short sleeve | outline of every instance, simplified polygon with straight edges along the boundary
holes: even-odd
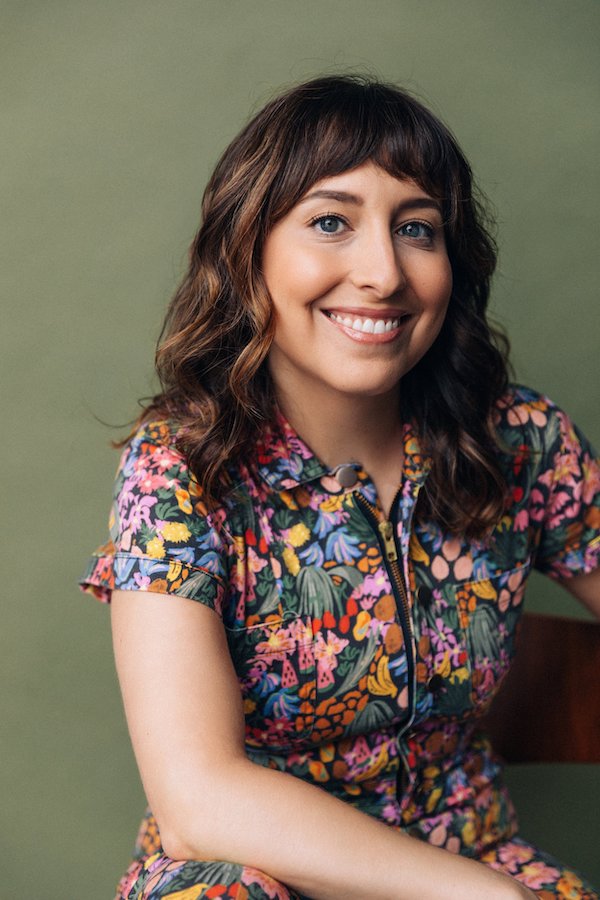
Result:
[[[529,513],[531,522],[537,528],[535,562],[536,568],[554,579],[562,580],[572,576],[592,572],[600,563],[600,461],[585,437],[562,410],[546,398],[541,398],[532,405],[531,425],[536,431],[532,460],[535,470],[535,476],[531,484]]]
[[[110,540],[93,554],[80,581],[80,586],[104,602],[109,602],[112,590],[141,590],[183,596],[200,602],[221,614],[225,579],[225,548],[220,531],[213,526],[203,502],[201,490],[190,474],[184,458],[175,446],[168,423],[153,423],[144,427],[124,449],[116,475],[113,502],[109,522]]]

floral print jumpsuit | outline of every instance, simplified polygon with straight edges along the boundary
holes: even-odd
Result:
[[[446,534],[433,522],[417,523],[414,509],[429,467],[410,424],[405,425],[405,472],[388,521],[384,519],[369,475],[355,462],[329,472],[282,418],[267,431],[248,464],[231,471],[232,486],[218,511],[208,516],[200,490],[175,445],[176,426],[165,422],[148,423],[125,449],[117,476],[110,542],[91,559],[82,584],[105,602],[114,588],[180,595],[209,606],[222,618],[244,701],[247,755],[257,764],[289,772],[388,824],[435,845],[474,858],[513,875],[542,897],[597,898],[582,878],[518,836],[515,814],[502,779],[502,767],[478,725],[511,662],[527,577],[532,566],[559,580],[595,568],[600,550],[600,469],[586,441],[558,407],[529,389],[514,386],[496,407],[510,494],[504,515],[488,538],[477,542]],[[156,822],[149,810],[142,824],[132,864],[118,885],[117,900],[196,900],[200,898],[298,898],[298,894],[258,870],[229,863],[172,860],[163,853]]]

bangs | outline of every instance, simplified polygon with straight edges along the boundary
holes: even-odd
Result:
[[[463,182],[461,169],[467,165],[453,137],[443,124],[408,94],[383,84],[364,84],[357,80],[325,79],[310,84],[280,123],[277,135],[271,134],[273,160],[277,173],[272,183],[266,214],[267,228],[287,213],[316,182],[355,168],[370,160],[394,177],[413,180],[432,197],[441,202],[446,223],[454,222],[459,202],[457,187]]]

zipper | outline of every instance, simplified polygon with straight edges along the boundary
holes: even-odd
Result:
[[[399,598],[410,638],[412,643],[413,632],[407,593],[403,575],[399,563],[399,558],[395,541],[393,525],[391,521],[381,517],[377,509],[360,494],[354,493],[359,504],[368,513],[368,517],[377,527],[383,546],[385,559],[387,563],[386,567],[390,575],[395,596]],[[396,503],[398,493],[392,504],[392,511]]]
[[[407,683],[409,691],[409,703],[406,720],[399,728],[396,735],[400,759],[404,770],[410,779],[411,772],[403,751],[401,739],[411,726],[414,720],[416,709],[416,694],[415,661],[413,649],[413,631],[406,586],[399,562],[399,556],[396,545],[393,524],[391,520],[383,518],[377,509],[358,492],[352,492],[359,506],[361,506],[368,521],[376,527],[384,551],[385,567],[389,574],[393,592],[396,599],[407,657]],[[396,790],[398,802],[402,802],[402,786],[400,776],[402,770],[399,770]],[[396,507],[400,489],[392,503],[390,516]]]

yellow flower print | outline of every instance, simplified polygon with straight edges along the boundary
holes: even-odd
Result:
[[[185,523],[177,522],[167,522],[163,524],[161,531],[162,537],[166,540],[175,543],[179,543],[187,541],[191,537],[191,533]]]
[[[574,872],[565,871],[555,886],[559,896],[575,900],[581,896],[581,891],[583,884],[581,880]]]
[[[449,679],[452,684],[457,682],[461,683],[467,680],[469,676],[469,670],[464,666],[458,668],[451,674]]]
[[[293,549],[289,547],[286,547],[283,552],[283,558],[288,571],[293,575],[297,575],[300,570],[300,563],[298,557]]]
[[[163,541],[158,537],[153,537],[146,545],[146,554],[152,558],[162,558],[165,553],[165,546]]]
[[[186,514],[192,513],[193,509],[188,491],[183,489],[180,489],[175,492],[175,494],[179,508]]]
[[[310,531],[304,523],[298,523],[289,530],[288,538],[293,547],[300,547],[310,538]]]
[[[318,507],[324,512],[329,513],[334,512],[340,509],[343,503],[344,495],[342,494],[338,494],[330,497],[322,502]]]

